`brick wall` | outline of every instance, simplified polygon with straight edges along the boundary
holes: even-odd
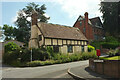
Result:
[[[89,65],[90,69],[98,73],[102,74],[115,78],[120,78],[120,60],[104,60],[104,62],[94,62],[94,59],[90,59],[89,61]]]
[[[88,26],[86,28],[85,25],[86,24],[84,20],[81,21],[82,23],[82,25],[80,25],[80,21],[75,22],[77,23],[73,26],[80,29],[83,34],[84,34],[87,39],[93,40],[94,39],[92,26],[88,24]],[[84,33],[84,29],[85,27],[86,31]]]
[[[79,21],[79,17],[78,19],[75,23],[73,27],[75,27],[79,28],[86,37],[88,40],[102,40],[104,35],[104,33],[103,28],[95,27],[96,26],[92,24],[91,26],[90,19],[88,17],[88,13],[87,12],[84,14],[85,18],[80,20]],[[95,19],[94,23],[99,22],[98,18],[96,18],[96,21]],[[82,22],[82,25],[80,25],[80,22]],[[84,33],[84,29],[85,27],[85,31]],[[96,37],[97,35],[97,39]],[[83,18],[83,17],[82,16],[82,18]]]

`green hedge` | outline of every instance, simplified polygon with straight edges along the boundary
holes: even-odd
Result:
[[[59,54],[55,55],[60,57],[58,57],[53,60],[39,61],[35,61],[29,62],[28,61],[27,66],[35,67],[36,66],[41,66],[54,64],[58,64],[63,63],[76,61],[89,59],[90,58],[97,58],[96,54],[93,50],[93,52],[89,53],[91,52],[87,52],[76,54],[70,54],[72,55],[68,54],[70,55],[66,54]]]
[[[13,42],[9,42],[4,46],[5,48],[5,53],[10,51],[14,51],[20,48],[18,45]]]
[[[101,44],[103,48],[110,49],[114,49],[120,46],[120,43],[116,42],[112,43],[114,42],[104,42]]]

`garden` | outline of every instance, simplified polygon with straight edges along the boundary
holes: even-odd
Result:
[[[95,49],[100,49],[102,52],[103,49],[107,49],[108,51],[104,53],[109,56],[105,57],[100,57],[100,59],[109,60],[120,60],[120,41],[117,39],[111,36],[109,36],[104,39],[106,40],[101,41],[97,41],[91,42],[91,45],[95,47]]]
[[[30,67],[41,66],[48,65],[57,64],[66,63],[75,61],[86,60],[90,58],[97,58],[95,48],[93,46],[89,45],[88,44],[88,48],[89,52],[84,52],[71,54],[67,53],[68,54],[60,53],[56,53],[54,52],[52,47],[48,47],[44,48],[44,47],[37,48],[33,48],[32,51],[32,62],[31,59],[31,50],[24,46],[25,47],[20,47],[14,43],[13,42],[9,42],[9,43],[5,45],[5,52],[3,56],[3,63],[9,65],[17,67],[27,67],[32,66]]]

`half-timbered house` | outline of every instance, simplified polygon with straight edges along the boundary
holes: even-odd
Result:
[[[37,48],[41,46],[47,47],[48,46],[54,47],[53,48],[54,52],[69,53],[75,53],[85,51],[87,51],[87,40],[86,38],[80,30],[80,29],[73,27],[64,26],[55,24],[45,23],[41,22],[37,22],[37,17],[36,15],[38,14],[33,14],[32,17],[32,22],[31,33],[31,37],[29,43],[29,47],[32,47]]]

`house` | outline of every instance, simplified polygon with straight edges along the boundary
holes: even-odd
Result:
[[[102,23],[99,17],[95,17],[95,18],[88,19],[88,14],[89,13],[85,12],[84,16],[82,16],[80,15],[77,20],[73,26],[74,27],[79,28],[86,37],[88,40],[102,40],[104,36],[104,32]]]
[[[0,61],[2,58],[2,54],[4,54],[4,47],[7,43],[12,42],[13,42],[19,46],[23,46],[24,44],[24,43],[14,40],[7,40],[9,41],[1,42],[0,43]]]
[[[65,26],[54,24],[39,22],[37,22],[37,14],[35,11],[32,15],[32,22],[31,33],[31,37],[29,43],[29,47],[32,48],[30,47],[35,48],[40,48],[38,47],[42,46],[46,47],[49,46],[53,47],[54,52],[69,53],[75,53],[85,51],[87,51],[87,44],[88,40],[86,38],[83,34],[78,28]]]

